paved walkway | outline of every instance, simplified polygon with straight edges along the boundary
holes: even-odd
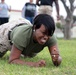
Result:
[[[21,12],[10,12],[10,17],[9,21],[14,20],[20,18],[21,18]]]

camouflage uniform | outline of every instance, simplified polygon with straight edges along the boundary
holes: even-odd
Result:
[[[2,57],[7,51],[11,49],[10,40],[8,38],[8,33],[11,29],[12,28],[17,25],[24,23],[27,23],[28,25],[32,25],[31,24],[28,20],[21,18],[20,19],[11,21],[12,22],[6,23],[0,26],[0,57]]]

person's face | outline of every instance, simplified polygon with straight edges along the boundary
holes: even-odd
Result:
[[[34,2],[32,1],[34,0],[30,0],[30,3]]]
[[[1,2],[4,2],[4,0],[1,0]]]
[[[43,44],[47,43],[46,42],[50,37],[49,35],[48,37],[48,32],[44,25],[40,25],[42,26],[38,29],[37,29],[33,32],[34,40],[34,41],[38,42],[38,43],[43,45]]]

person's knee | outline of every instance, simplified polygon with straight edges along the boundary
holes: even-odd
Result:
[[[2,51],[4,52],[0,52],[0,58],[2,58],[4,56],[7,51]]]
[[[5,45],[1,44],[0,45],[0,58],[4,56],[7,51],[7,49]]]

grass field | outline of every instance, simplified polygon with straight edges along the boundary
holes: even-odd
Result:
[[[7,52],[7,53],[4,57],[0,59],[0,75],[76,75],[76,39],[70,40],[66,40],[58,39],[58,41],[60,52],[61,55],[63,60],[60,66],[59,67],[55,67],[52,62],[51,59],[49,52],[47,49],[48,48],[46,48],[35,57],[30,59],[31,58],[25,58],[27,59],[21,58],[24,60],[31,61],[35,61],[33,62],[40,60],[40,59],[44,59],[46,62],[46,67],[39,68],[29,67],[25,65],[26,66],[12,64],[8,64],[9,53],[11,52]]]

